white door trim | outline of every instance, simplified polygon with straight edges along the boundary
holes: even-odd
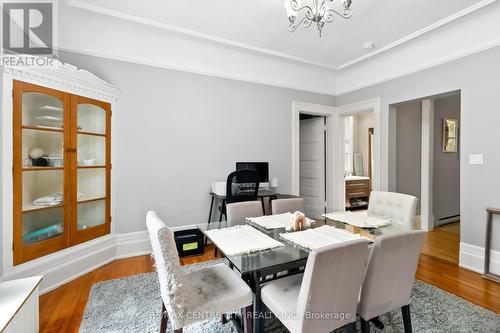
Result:
[[[334,183],[331,175],[334,175],[334,170],[335,163],[334,158],[335,154],[333,148],[335,147],[334,143],[335,113],[336,108],[332,106],[307,103],[297,101],[293,101],[292,104],[292,182],[291,193],[294,195],[299,195],[300,173],[300,158],[299,154],[300,148],[300,113],[312,115],[322,116],[326,117],[326,132],[327,137],[326,148],[327,153],[326,160],[327,207],[329,208],[334,207],[334,200],[333,196],[334,192]]]
[[[334,132],[334,138],[335,156],[339,156],[335,160],[335,165],[334,170],[338,170],[333,175],[333,181],[335,185],[335,189],[333,195],[335,202],[333,208],[344,210],[345,206],[345,184],[343,171],[345,163],[345,146],[343,143],[344,134],[343,117],[369,111],[373,112],[374,116],[374,131],[373,154],[374,163],[372,173],[372,186],[373,190],[381,190],[381,161],[380,157],[381,139],[381,135],[380,131],[381,125],[381,97],[375,98],[346,105],[336,107],[335,125]]]
[[[420,215],[421,225],[421,229],[425,231],[431,231],[434,227],[433,204],[433,167],[434,123],[434,99],[426,99],[422,101],[422,107],[421,152],[421,191],[420,195],[421,211]]]

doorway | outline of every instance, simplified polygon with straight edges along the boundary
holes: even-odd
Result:
[[[335,107],[331,106],[297,102],[292,102],[292,194],[303,197],[305,202],[305,214],[312,218],[317,218],[334,206],[334,199],[333,195],[334,189],[333,175],[334,161],[334,143]]]
[[[413,195],[418,198],[417,213],[419,217],[421,229],[428,231],[423,247],[422,253],[458,264],[459,258],[460,226],[460,91],[452,92],[396,104],[390,107],[390,141],[389,158],[393,163],[389,189],[393,191]]]

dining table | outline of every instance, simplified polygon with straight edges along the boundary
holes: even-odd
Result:
[[[220,229],[228,228],[226,221],[208,223],[197,226],[206,236],[221,252],[222,256],[227,259],[229,266],[238,273],[251,289],[254,295],[253,304],[253,321],[252,319],[253,332],[259,333],[264,331],[265,314],[262,307],[261,296],[261,288],[265,283],[292,275],[303,273],[311,250],[287,240],[280,235],[284,233],[293,232],[284,228],[266,229],[247,220],[246,224],[252,227],[275,240],[281,242],[283,246],[273,248],[249,253],[227,255],[224,251],[224,247],[219,238],[214,242],[207,230]],[[372,241],[379,236],[410,230],[410,227],[392,223],[384,227],[372,228],[361,228],[353,227],[343,222],[335,220],[334,214],[332,218],[327,218],[323,216],[317,217],[313,217],[314,223],[311,224],[310,228],[316,228],[327,225],[346,230],[353,233],[359,233]]]

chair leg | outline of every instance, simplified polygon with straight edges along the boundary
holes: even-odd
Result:
[[[218,250],[216,246],[214,246],[214,257],[217,258]]]
[[[350,323],[344,326],[345,328],[345,332],[348,333],[356,333],[356,322],[351,322],[353,323]]]
[[[162,300],[161,322],[160,325],[160,333],[166,333],[167,329],[168,318],[168,314],[167,312],[164,304]]]
[[[364,333],[369,333],[370,331],[370,325],[369,321],[365,321],[364,319],[360,317],[361,328],[361,332]]]
[[[174,330],[174,333],[182,333],[183,332],[183,328],[179,328],[181,329]]]
[[[407,333],[412,333],[412,326],[411,321],[410,306],[408,305],[406,305],[401,308],[403,318],[404,328],[404,332]]]
[[[250,305],[243,309],[243,323],[244,333],[252,333],[253,331],[253,320],[252,315],[253,307],[254,306]]]

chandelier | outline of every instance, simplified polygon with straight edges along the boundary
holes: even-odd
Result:
[[[343,11],[339,11],[333,7],[334,0],[304,0],[313,2],[309,5],[302,5],[303,0],[289,0],[285,0],[285,6],[290,23],[289,27],[289,31],[294,32],[302,23],[303,27],[308,28],[314,21],[316,24],[319,32],[319,36],[321,37],[323,28],[326,23],[331,23],[334,19],[335,15],[339,16],[345,19],[349,19],[352,15],[350,8],[353,0],[342,0]],[[296,19],[299,14],[303,15],[300,19]]]

